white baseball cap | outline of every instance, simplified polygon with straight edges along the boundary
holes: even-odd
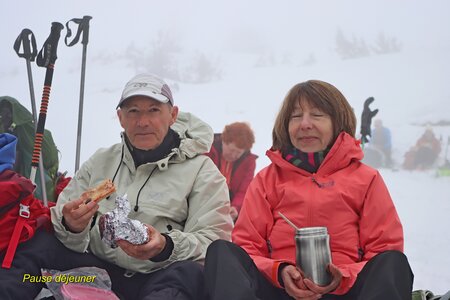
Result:
[[[121,97],[116,109],[122,105],[124,101],[131,97],[136,96],[145,96],[154,99],[163,103],[169,103],[174,106],[174,103],[171,91],[168,85],[160,78],[152,74],[139,74],[132,78],[125,86]]]

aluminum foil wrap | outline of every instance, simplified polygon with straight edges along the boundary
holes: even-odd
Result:
[[[142,222],[127,217],[131,210],[129,202],[126,195],[122,197],[118,196],[115,201],[116,205],[115,209],[102,215],[99,220],[99,228],[101,237],[104,242],[112,248],[118,248],[116,241],[121,240],[125,240],[133,244],[139,245],[148,242],[149,238],[147,228]]]

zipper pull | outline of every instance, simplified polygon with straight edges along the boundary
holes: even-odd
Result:
[[[273,248],[272,250],[272,246],[270,240],[266,240],[266,242],[268,249],[269,256],[271,259]]]
[[[326,182],[321,183],[314,178],[316,177],[311,177],[312,182],[314,182],[319,188],[323,188],[330,187],[334,186],[334,182],[333,180]]]

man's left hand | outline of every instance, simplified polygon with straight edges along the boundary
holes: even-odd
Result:
[[[134,258],[138,259],[147,260],[152,258],[162,252],[166,244],[166,238],[159,232],[155,228],[150,225],[146,225],[148,230],[149,240],[147,243],[140,245],[136,245],[124,240],[117,241],[118,246],[128,255]]]

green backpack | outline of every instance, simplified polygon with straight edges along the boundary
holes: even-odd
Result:
[[[34,145],[35,128],[31,112],[14,98],[7,96],[0,96],[0,133],[6,132],[15,135],[18,140],[16,151],[16,161],[14,166],[14,170],[23,176],[29,178],[31,170],[31,162]],[[57,181],[57,174],[59,166],[59,155],[58,150],[54,142],[50,131],[44,130],[44,138],[42,146],[42,156],[44,168],[44,173],[47,197],[49,201],[56,202],[55,188]],[[40,172],[38,168],[35,180],[37,186],[35,194],[37,198],[42,200],[42,186],[40,178]]]

